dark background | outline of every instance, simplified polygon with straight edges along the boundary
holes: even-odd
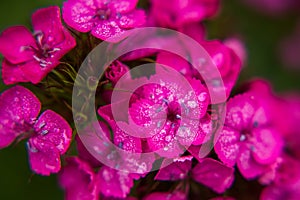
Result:
[[[267,79],[272,82],[275,91],[280,93],[300,89],[300,67],[296,70],[291,70],[280,61],[278,53],[278,46],[282,38],[290,35],[295,27],[297,20],[300,21],[300,17],[293,13],[286,14],[282,16],[271,16],[264,13],[258,12],[254,9],[242,4],[240,0],[232,0],[228,1],[223,1],[223,8],[220,14],[216,19],[206,22],[209,34],[209,38],[215,38],[224,39],[230,36],[236,36],[241,37],[245,41],[248,54],[248,61],[240,77],[239,84],[252,77],[262,77]],[[46,200],[63,199],[63,193],[60,189],[56,181],[56,176],[44,177],[32,174],[29,168],[24,141],[16,146],[7,148],[0,151],[0,199],[24,199],[37,200],[41,199]],[[9,26],[23,24],[30,27],[30,17],[32,12],[39,7],[45,7],[51,5],[62,5],[62,0],[11,0],[7,1],[0,1],[0,32]],[[0,92],[6,87],[0,81]]]

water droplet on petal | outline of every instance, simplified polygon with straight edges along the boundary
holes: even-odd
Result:
[[[169,135],[165,137],[165,141],[168,142],[170,142],[172,138],[172,137],[173,136]]]
[[[207,98],[207,93],[206,92],[202,92],[199,96],[198,94],[198,100],[202,102],[206,100]]]
[[[240,141],[243,141],[247,138],[246,137],[243,133],[240,137]]]
[[[194,101],[188,101],[187,103],[188,107],[193,108],[195,108],[197,105],[198,104]]]

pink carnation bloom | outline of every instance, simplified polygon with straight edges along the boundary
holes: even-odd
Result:
[[[10,145],[15,139],[19,141],[23,139],[29,138],[27,144],[30,164],[31,168],[35,173],[43,175],[50,175],[50,173],[57,173],[60,169],[61,165],[60,160],[60,156],[66,152],[70,144],[72,134],[72,130],[66,121],[58,114],[50,110],[46,110],[38,117],[41,107],[41,103],[33,93],[27,89],[21,86],[15,86],[2,93],[0,97],[0,149],[4,148]]]
[[[177,29],[181,27],[186,24],[199,22],[207,18],[214,16],[217,12],[220,4],[219,0],[188,0],[184,1],[178,0],[174,0],[170,5],[170,1],[151,0],[151,8],[150,15],[153,19],[156,25],[163,27],[169,28],[173,28]]]
[[[283,154],[278,160],[277,165],[274,171],[274,179],[273,183],[265,188],[262,192],[260,198],[262,200],[279,200],[284,199],[295,200],[299,198],[300,192],[300,164],[299,160],[297,160],[285,154]]]
[[[245,178],[250,179],[263,174],[269,166],[275,162],[282,150],[283,142],[281,136],[272,124],[272,113],[270,109],[272,106],[272,101],[268,98],[253,90],[240,95],[238,95],[229,100],[227,104],[227,113],[224,127],[220,134],[216,137],[217,141],[214,148],[219,158],[228,166],[234,166],[236,162],[240,171]]]
[[[0,36],[0,53],[2,53],[4,57],[2,65],[2,77],[5,84],[12,84],[20,82],[31,82],[35,84],[40,82],[49,72],[59,64],[59,60],[76,45],[76,41],[66,29],[62,26],[60,15],[60,9],[56,6],[51,6],[53,7],[44,8],[37,11],[32,15],[32,22],[34,31],[33,35],[25,26],[17,26],[11,27],[3,31]]]
[[[206,89],[199,80],[191,79],[189,82],[195,92],[196,100],[190,96],[190,91],[186,91],[186,88],[180,87],[180,81],[178,82],[164,80],[165,86],[154,84],[146,85],[142,87],[142,92],[138,94],[141,98],[134,102],[129,109],[130,116],[135,123],[143,127],[148,127],[150,136],[147,139],[148,146],[150,151],[155,151],[162,156],[170,158],[178,157],[183,151],[185,146],[189,146],[193,143],[202,144],[205,136],[201,135],[206,133],[199,127],[200,119],[205,116],[209,100],[209,97]]]
[[[126,30],[134,28],[143,25],[145,21],[145,14],[143,10],[135,9],[138,0],[69,0],[63,4],[63,17],[66,23],[71,27],[80,32],[91,32],[92,35],[100,39],[105,40],[113,36],[116,36],[121,34]]]
[[[76,157],[70,157],[66,159],[67,165],[63,167],[59,175],[59,182],[61,186],[65,191],[65,200],[99,200],[98,190],[98,186],[97,182],[96,177],[92,168],[88,164]]]

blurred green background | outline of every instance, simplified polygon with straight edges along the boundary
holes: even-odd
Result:
[[[237,36],[242,37],[245,42],[248,53],[248,61],[240,77],[239,84],[246,79],[253,77],[264,77],[272,82],[275,91],[280,92],[296,90],[300,91],[300,65],[298,71],[289,69],[280,62],[277,47],[282,38],[291,34],[297,21],[300,17],[295,14],[290,14],[279,17],[272,17],[258,12],[240,3],[240,0],[235,0],[227,1],[223,0],[223,8],[219,16],[214,20],[206,22],[208,28],[209,38],[217,38],[224,39],[231,36]],[[63,199],[63,193],[59,188],[56,181],[56,176],[45,177],[33,175],[29,169],[27,158],[27,154],[24,141],[16,146],[7,148],[0,151],[0,199],[14,199],[46,200]],[[32,12],[39,7],[45,7],[51,5],[62,5],[62,0],[8,0],[0,1],[0,31],[12,25],[23,24],[30,27],[30,17]],[[0,91],[4,90],[4,85],[0,82]]]

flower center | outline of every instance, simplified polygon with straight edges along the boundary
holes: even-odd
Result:
[[[98,10],[97,11],[95,17],[101,20],[108,20],[110,18],[111,14],[111,10],[109,9],[100,9]]]
[[[181,118],[181,113],[180,106],[178,102],[173,101],[169,103],[168,102],[167,118],[169,121],[177,123],[175,122],[178,122]]]
[[[59,48],[52,48],[42,40],[45,38],[43,33],[39,31],[34,34],[36,45],[36,47],[29,45],[31,46],[22,46],[23,50],[29,50],[34,52],[33,58],[37,61],[39,62],[41,67],[45,67],[49,64],[50,66],[52,63],[48,61],[46,61],[47,58],[51,58],[53,57],[53,53],[60,50]]]

